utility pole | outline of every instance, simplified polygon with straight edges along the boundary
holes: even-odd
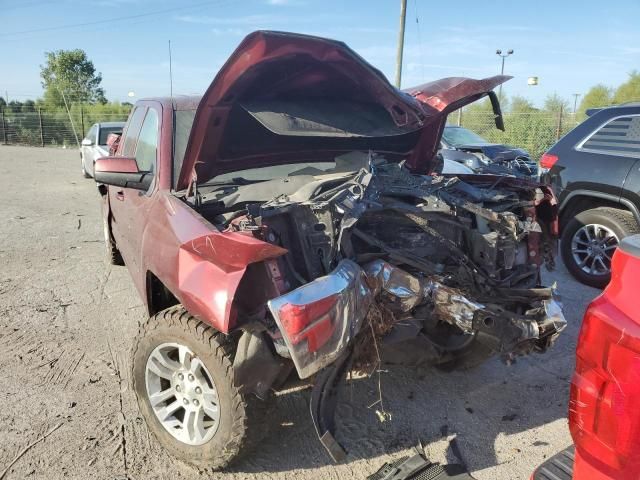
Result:
[[[558,117],[556,133],[556,142],[560,139],[562,131],[562,124],[563,110],[563,106],[561,105],[558,113]]]
[[[574,97],[574,107],[573,112],[575,116],[577,109],[577,103],[578,97],[582,94],[576,93],[572,94]]]
[[[501,57],[501,75],[504,75],[504,70],[505,60],[506,58],[514,53],[514,49],[510,49],[504,54],[503,55],[502,50],[498,49],[497,51],[496,49],[496,54]],[[502,88],[502,84],[500,84],[498,96],[500,100],[501,98]]]
[[[400,24],[398,42],[397,50],[396,71],[395,85],[399,89],[401,85],[402,68],[403,58],[404,37],[405,31],[406,14],[407,0],[401,0]]]
[[[171,42],[169,39],[168,43],[169,63],[169,67],[170,87],[170,95],[171,99],[173,97],[172,78],[172,63],[171,46]]]

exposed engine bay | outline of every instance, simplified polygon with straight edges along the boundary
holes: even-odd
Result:
[[[510,361],[517,355],[546,351],[566,324],[552,289],[540,285],[540,266],[554,267],[555,242],[553,197],[544,187],[511,177],[484,175],[456,176],[415,176],[400,162],[391,162],[373,153],[353,152],[336,161],[335,169],[324,171],[307,168],[281,178],[251,183],[238,182],[201,190],[201,212],[222,230],[241,231],[285,248],[289,252],[268,267],[281,295],[268,301],[270,316],[265,320],[278,354],[292,359],[300,378],[307,378],[334,364],[328,373],[320,373],[319,383],[334,384],[349,361],[359,369],[375,368],[381,357],[388,362],[414,365],[429,363],[448,369],[473,367],[495,353]],[[331,435],[332,425],[322,426],[322,407],[318,407],[314,420],[327,450],[336,460],[344,453]]]

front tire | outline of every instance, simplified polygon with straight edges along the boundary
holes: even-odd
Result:
[[[561,244],[561,254],[566,267],[577,280],[587,285],[598,288],[603,288],[609,283],[611,276],[611,259],[620,240],[629,235],[640,232],[639,226],[631,213],[624,210],[607,207],[601,207],[581,212],[568,222],[562,233]]]
[[[176,458],[199,468],[222,469],[247,451],[250,443],[256,443],[264,433],[263,419],[267,405],[254,396],[241,394],[233,381],[233,347],[224,336],[206,324],[196,319],[179,305],[168,309],[152,317],[141,327],[133,353],[133,386],[140,410],[150,430],[165,449]]]

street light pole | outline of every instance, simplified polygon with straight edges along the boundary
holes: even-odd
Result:
[[[401,81],[402,69],[403,58],[404,36],[405,32],[406,12],[407,0],[401,0],[400,26],[399,31],[398,43],[397,50],[396,73],[395,80],[395,86],[399,89],[401,85]]]
[[[502,50],[498,49],[497,51],[496,49],[496,54],[501,57],[501,75],[504,75],[504,70],[505,60],[506,58],[514,53],[514,49],[510,49],[504,54],[503,55]],[[498,97],[501,98],[502,88],[502,83],[499,88],[499,92]]]
[[[573,94],[574,98],[574,107],[573,112],[575,116],[577,108],[577,103],[578,97],[582,94],[576,93]]]

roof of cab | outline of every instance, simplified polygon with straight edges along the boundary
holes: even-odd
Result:
[[[172,108],[175,110],[195,110],[200,102],[202,95],[178,95],[171,97],[153,97],[143,98],[135,102],[153,101],[161,103],[163,107]]]

